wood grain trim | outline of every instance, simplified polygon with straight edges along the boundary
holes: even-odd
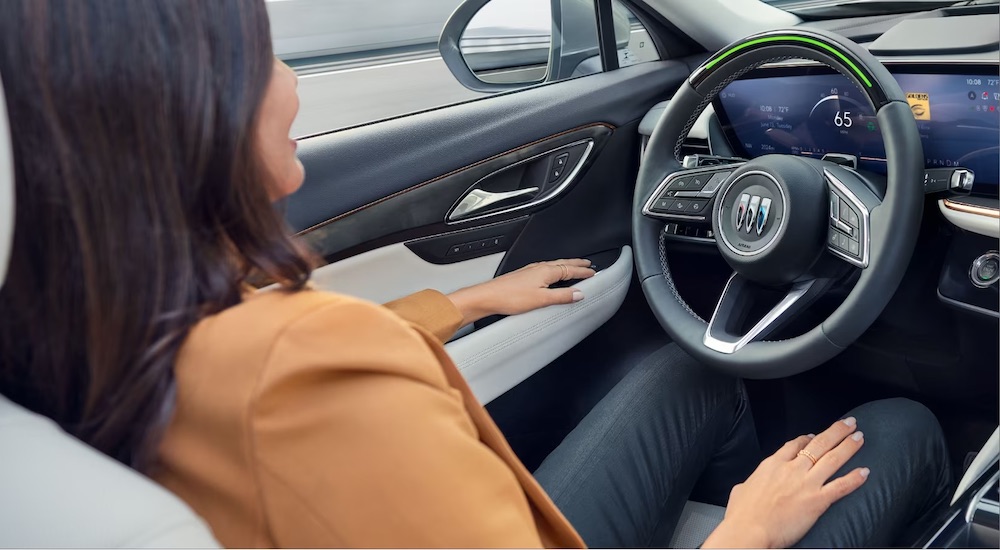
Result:
[[[495,160],[541,143],[561,137],[572,133],[591,128],[604,127],[612,131],[617,128],[609,123],[595,123],[577,127],[555,134],[540,139],[460,168],[410,187],[351,210],[301,231],[297,235],[302,236],[361,211],[388,200],[436,182],[461,172]]]
[[[976,205],[972,205],[955,201],[948,199],[943,199],[943,205],[947,208],[959,212],[996,219],[1000,219],[1000,210],[992,208]]]

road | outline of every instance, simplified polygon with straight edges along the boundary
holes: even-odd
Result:
[[[329,130],[347,127],[387,118],[465,101],[489,95],[468,90],[453,77],[440,57],[434,56],[404,61],[299,75],[300,112],[292,127],[292,135],[299,137]]]
[[[317,67],[308,65],[296,67],[299,77],[300,112],[292,127],[292,136],[299,137],[334,130],[484,97],[490,94],[471,91],[459,84],[435,51],[423,49],[386,59],[369,59],[331,68]],[[637,29],[632,32],[629,48],[637,62],[658,58],[644,29]]]

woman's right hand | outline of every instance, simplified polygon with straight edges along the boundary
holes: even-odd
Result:
[[[863,433],[857,430],[856,420],[852,417],[837,422],[818,436],[802,436],[787,443],[773,455],[764,460],[745,482],[733,487],[724,520],[706,541],[702,548],[786,548],[798,542],[832,504],[860,487],[867,479],[870,472],[867,468],[858,468],[843,476],[827,482],[864,444]],[[815,465],[805,453],[810,454],[818,460]]]

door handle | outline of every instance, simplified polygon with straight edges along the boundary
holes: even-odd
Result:
[[[460,202],[449,217],[449,221],[454,221],[469,217],[509,200],[536,194],[540,191],[539,187],[532,187],[506,192],[490,192],[479,189],[475,189],[467,194]]]

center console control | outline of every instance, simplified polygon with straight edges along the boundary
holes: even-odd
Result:
[[[998,429],[987,441],[965,473],[953,498],[949,509],[941,518],[939,523],[931,525],[916,547],[925,548],[1000,548],[1000,434]]]
[[[926,169],[925,172],[924,182],[925,194],[941,193],[946,192],[963,193],[967,193],[971,192],[975,179],[975,175],[973,171],[965,168],[956,167],[954,168],[940,168]]]
[[[996,251],[990,251],[978,257],[972,264],[970,271],[970,279],[973,285],[979,288],[988,288],[1000,280],[1000,254]]]

